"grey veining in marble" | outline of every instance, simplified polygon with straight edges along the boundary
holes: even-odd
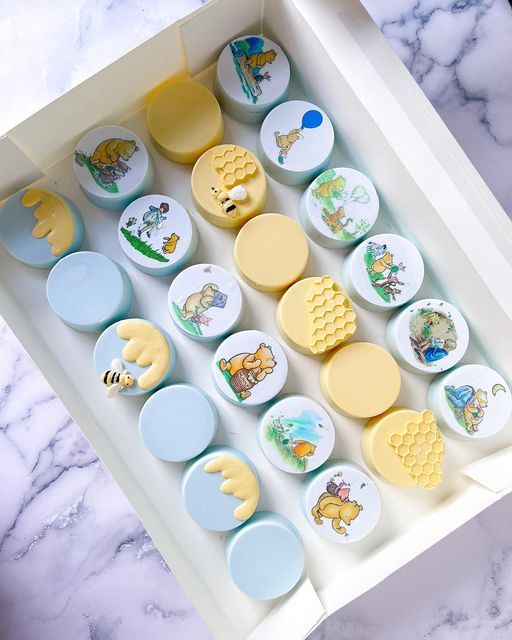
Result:
[[[212,637],[145,532],[132,508],[8,328],[0,323],[0,640],[130,640],[134,638],[200,640]],[[512,215],[512,13],[506,0],[364,0],[364,4],[508,212]],[[511,496],[498,503],[363,596],[332,616],[310,637],[316,640],[460,640],[507,640],[512,637],[512,500]],[[0,0],[0,87],[9,100],[0,100],[0,131],[4,131],[177,18],[202,3],[198,0],[132,0],[127,2],[96,0],[40,0],[26,4]]]

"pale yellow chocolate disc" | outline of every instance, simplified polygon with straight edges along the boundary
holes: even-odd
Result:
[[[276,316],[278,327],[282,335],[293,348],[303,353],[310,354],[322,354],[334,348],[353,335],[356,329],[356,315],[353,309],[349,298],[341,286],[336,283],[328,276],[301,279],[285,292],[279,303]]]
[[[429,410],[418,412],[410,409],[393,407],[382,415],[369,420],[363,431],[361,443],[362,453],[367,465],[389,482],[401,486],[419,486],[430,489],[437,487],[442,481],[441,465],[444,457],[444,442],[437,426],[434,414]]]
[[[254,216],[260,213],[265,205],[267,197],[267,183],[265,173],[258,159],[246,149],[238,145],[226,144],[217,146],[205,152],[196,163],[192,172],[191,185],[193,200],[198,211],[212,224],[222,227],[238,228]]]
[[[204,151],[221,142],[223,134],[223,122],[221,110],[216,98],[207,88],[191,80],[186,80],[169,83],[158,90],[149,103],[147,110],[147,125],[154,144],[161,153],[172,161],[188,164],[194,163]]]
[[[279,291],[288,287],[301,277],[306,267],[309,253],[308,243],[304,232],[300,226],[285,215],[271,213],[261,215],[247,222],[238,234],[234,247],[234,261],[241,275],[252,287],[264,291]]]
[[[396,400],[401,387],[401,380],[399,368],[393,357],[384,349],[376,344],[363,342],[357,342],[343,345],[325,359],[321,369],[321,386],[324,394],[333,407],[343,414],[358,418],[369,418],[382,413],[391,407]]]

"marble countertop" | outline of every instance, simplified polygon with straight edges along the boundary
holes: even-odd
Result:
[[[0,318],[0,640],[52,640],[56,639],[127,640],[142,636],[157,640],[168,638],[202,640],[212,637],[171,573],[127,501],[15,337]],[[512,11],[505,0],[363,0],[366,7],[511,217],[512,213],[512,73]],[[382,583],[329,618],[311,637],[315,640],[385,640],[442,639],[497,640],[512,638],[512,495],[488,509]],[[6,130],[202,2],[198,0],[134,0],[127,2],[96,0],[40,0],[30,3],[10,3],[0,0],[0,82],[5,99],[0,101],[0,133]]]

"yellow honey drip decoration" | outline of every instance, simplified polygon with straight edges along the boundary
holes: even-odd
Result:
[[[406,424],[404,432],[393,432],[388,434],[388,443],[394,448],[396,453],[401,459],[409,474],[415,483],[425,488],[432,489],[441,484],[443,477],[441,466],[444,456],[444,442],[438,428],[434,414],[429,410],[424,410]]]
[[[247,150],[237,145],[229,145],[216,152],[213,156],[212,161],[215,170],[219,173],[223,185],[227,188],[231,188],[246,181],[250,178],[254,176],[257,171],[257,167]]]
[[[38,188],[29,188],[20,199],[23,206],[29,208],[37,205],[32,214],[37,220],[31,233],[34,237],[40,239],[46,236],[51,248],[51,254],[57,257],[61,255],[71,246],[74,236],[74,220],[67,204],[61,197],[54,193]]]
[[[124,347],[122,353],[124,359],[130,362],[134,362],[141,367],[151,366],[138,378],[137,383],[141,389],[148,390],[159,384],[164,377],[169,367],[171,355],[168,343],[161,331],[149,322],[136,319],[123,320],[118,326],[117,333],[119,337],[129,341]]]
[[[255,475],[246,463],[239,459],[231,455],[223,454],[207,463],[204,468],[207,473],[219,472],[226,479],[220,486],[220,491],[226,494],[231,494],[236,498],[244,501],[234,511],[234,516],[237,520],[244,521],[251,517],[256,509],[259,499],[259,484]]]
[[[322,276],[314,281],[306,297],[307,308],[310,319],[310,339],[309,346],[313,354],[321,354],[333,348],[353,335],[356,330],[356,315],[351,305],[350,299],[342,289],[336,285],[330,276]]]

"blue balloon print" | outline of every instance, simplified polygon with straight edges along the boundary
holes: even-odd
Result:
[[[309,110],[303,115],[302,122],[302,129],[307,128],[311,129],[319,127],[323,121],[323,116],[319,111],[315,110]]]

